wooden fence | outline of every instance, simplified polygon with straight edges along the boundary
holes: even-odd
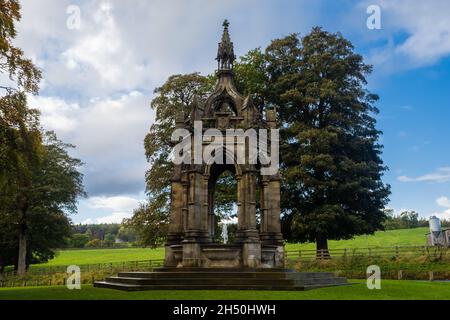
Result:
[[[68,276],[67,271],[67,266],[51,266],[41,267],[33,266],[28,270],[26,275],[21,276],[17,275],[14,271],[6,272],[0,275],[0,287],[40,286],[63,285]],[[121,262],[77,265],[80,269],[83,284],[92,284],[94,281],[103,279],[107,276],[114,275],[120,272],[129,271],[150,271],[154,268],[163,266],[164,260],[161,259],[155,260],[127,261]]]
[[[406,257],[420,257],[420,256],[440,258],[450,257],[450,248],[444,247],[418,246],[395,246],[393,247],[380,247],[358,248],[353,248],[349,249],[345,248],[339,249],[320,250],[318,251],[309,249],[303,250],[290,250],[286,251],[286,257],[291,260],[309,261],[316,259],[323,259],[347,257],[357,256],[376,257],[393,257],[397,258]]]

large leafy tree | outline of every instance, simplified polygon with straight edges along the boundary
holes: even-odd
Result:
[[[58,140],[55,134],[47,131],[38,145],[39,151],[39,158],[35,163],[16,157],[22,153],[16,151],[17,148],[11,148],[13,157],[11,171],[6,175],[1,175],[3,184],[0,201],[0,229],[2,235],[0,241],[0,270],[9,265],[14,265],[20,274],[19,263],[25,263],[25,268],[31,263],[42,262],[46,261],[54,256],[54,249],[62,246],[71,233],[70,221],[67,215],[76,211],[77,198],[84,195],[82,180],[82,174],[77,170],[81,164],[80,160],[71,157],[68,153],[68,149],[74,147]],[[25,167],[17,165],[21,163],[26,163]],[[15,141],[22,139],[16,136]],[[21,177],[26,173],[26,178]]]
[[[0,0],[0,73],[8,76],[9,80],[0,84],[0,243],[0,269],[9,264],[14,264],[19,274],[25,273],[28,264],[34,260],[46,260],[54,254],[51,248],[59,247],[70,230],[67,214],[76,209],[76,197],[83,194],[81,181],[82,177],[77,168],[81,163],[69,156],[66,150],[69,146],[59,141],[54,134],[43,134],[39,122],[39,112],[28,107],[26,93],[37,94],[42,72],[29,59],[25,58],[22,50],[11,43],[16,36],[15,23],[21,19],[20,6],[18,0]]]
[[[0,132],[2,144],[1,150],[0,179],[1,192],[0,203],[0,213],[5,216],[12,215],[11,219],[7,219],[8,223],[16,225],[18,245],[18,272],[22,274],[26,271],[27,241],[27,215],[29,207],[29,198],[32,188],[32,183],[33,171],[36,166],[39,166],[43,155],[42,138],[39,126],[38,111],[27,108],[25,95],[22,93],[10,93],[0,99],[0,121],[1,127]]]
[[[41,74],[31,61],[25,58],[22,50],[11,43],[17,34],[14,24],[21,19],[19,0],[0,0],[0,73],[9,75],[9,82],[0,84],[1,95],[0,102],[0,139],[2,143],[0,147],[0,156],[2,161],[0,165],[0,183],[4,184],[9,182],[10,178],[15,174],[17,185],[7,185],[10,189],[15,187],[22,190],[29,188],[30,167],[38,161],[39,155],[39,144],[40,136],[36,111],[28,110],[24,92],[37,93]],[[25,227],[23,223],[18,225],[19,233],[19,273],[25,273],[26,247]],[[24,206],[23,197],[17,199],[17,205],[23,209],[18,209],[18,214],[23,216]]]
[[[280,154],[284,181],[282,193],[283,228],[286,239],[296,241],[315,241],[319,250],[328,250],[327,239],[347,239],[359,234],[369,234],[382,227],[385,217],[384,208],[388,201],[389,187],[383,184],[382,176],[386,168],[380,158],[382,147],[378,142],[380,132],[375,128],[376,122],[374,116],[378,111],[374,104],[379,98],[366,89],[366,76],[371,73],[372,67],[364,63],[362,56],[354,53],[352,44],[339,34],[328,33],[320,28],[314,28],[311,33],[302,38],[295,34],[273,41],[266,50],[267,70],[270,81],[268,100],[279,106],[281,138]]]

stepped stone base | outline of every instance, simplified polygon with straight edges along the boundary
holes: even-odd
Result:
[[[95,287],[116,289],[130,291],[153,290],[305,290],[333,286],[348,285],[347,279],[343,277],[336,277],[333,273],[327,272],[298,272],[288,269],[255,269],[205,268],[172,268],[164,267],[155,269],[153,272],[122,272],[115,276],[106,278],[105,281],[99,281],[94,283]]]

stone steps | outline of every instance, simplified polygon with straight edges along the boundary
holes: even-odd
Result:
[[[349,285],[349,283],[341,284],[334,284],[313,285],[291,286],[269,285],[250,285],[246,286],[238,285],[218,285],[213,287],[204,285],[150,285],[140,286],[125,284],[114,284],[107,282],[96,282],[95,287],[121,290],[128,291],[162,290],[254,290],[277,291],[303,291],[315,289],[320,288],[336,286]]]
[[[326,272],[324,273],[314,272],[302,273],[291,270],[281,269],[276,270],[271,269],[230,269],[206,270],[202,268],[179,269],[171,268],[160,268],[153,272],[122,272],[117,276],[108,277],[103,281],[94,282],[95,287],[107,288],[131,291],[144,290],[306,290],[323,287],[342,285],[348,284],[346,278],[340,277],[335,277],[333,273]]]
[[[293,273],[297,272],[293,269],[277,268],[227,268],[211,267],[207,268],[203,267],[184,267],[180,268],[174,267],[158,267],[153,269],[153,272],[196,272],[213,273],[222,272],[227,273],[234,272],[242,272],[246,273],[257,272],[261,273],[266,272],[279,272],[286,273],[290,272]]]
[[[211,272],[195,272],[191,271],[189,272],[180,271],[176,272],[120,272],[117,276],[128,278],[147,278],[154,279],[167,278],[165,279],[173,278],[177,279],[182,278],[198,278],[202,279],[229,278],[252,279],[300,279],[317,278],[317,279],[334,277],[334,273],[303,273],[291,272],[287,273],[279,272]]]
[[[204,285],[217,286],[222,284],[231,285],[258,285],[273,284],[274,280],[272,279],[260,279],[238,278],[219,278],[213,279],[187,278],[183,278],[182,283],[186,285]],[[160,278],[156,279],[148,278],[137,278],[115,277],[109,277],[104,281],[112,283],[121,283],[139,285],[176,285],[180,283],[180,279],[172,278]],[[334,278],[312,278],[310,279],[299,280],[293,279],[277,279],[277,284],[284,286],[300,285],[321,284],[335,283],[339,281]]]

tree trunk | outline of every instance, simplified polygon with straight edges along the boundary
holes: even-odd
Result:
[[[317,236],[316,241],[316,258],[320,260],[321,259],[329,259],[331,258],[328,250],[328,242],[326,237],[321,236]]]
[[[26,267],[27,247],[26,228],[24,224],[21,224],[19,228],[19,246],[18,255],[17,274],[20,275],[24,275],[26,272]]]

